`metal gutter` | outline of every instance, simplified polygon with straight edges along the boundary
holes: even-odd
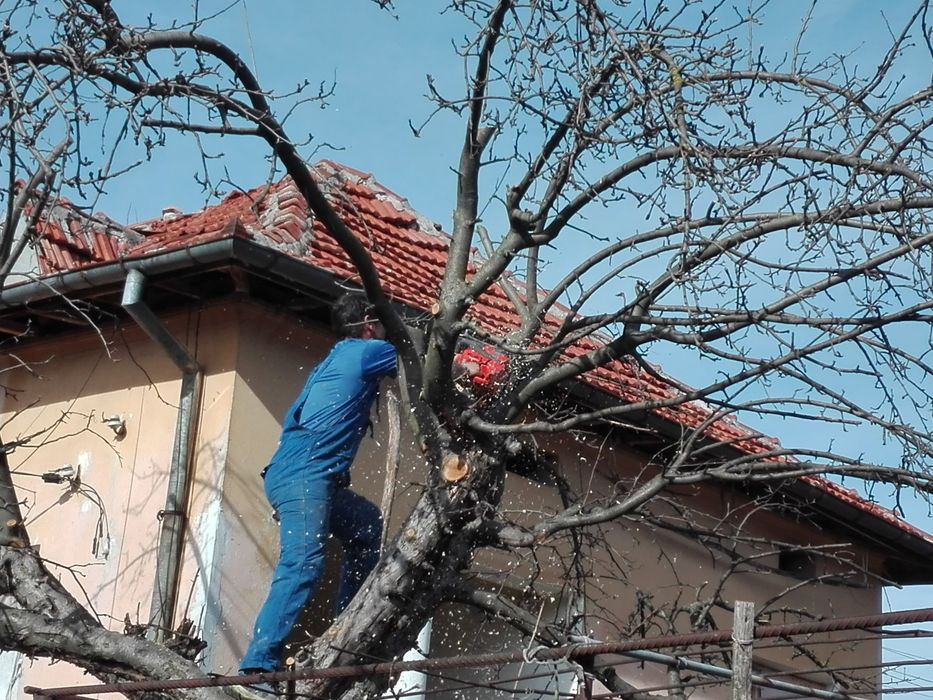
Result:
[[[853,532],[866,539],[922,562],[900,573],[895,582],[902,584],[924,584],[933,583],[933,542],[929,538],[902,528],[839,497],[799,478],[789,478],[783,482],[774,482],[771,487],[781,490],[835,523],[839,530]],[[613,398],[598,389],[579,382],[561,384],[575,399],[601,409],[613,404]],[[681,439],[684,427],[645,411],[626,416],[627,420],[640,421],[657,431],[663,437],[674,440]],[[724,446],[715,453],[726,460],[742,454],[733,448]]]
[[[174,442],[170,467],[165,507],[158,515],[161,525],[156,561],[156,571],[149,617],[149,636],[156,641],[162,641],[167,633],[174,629],[174,613],[177,595],[190,489],[192,467],[203,383],[203,371],[188,349],[175,338],[147,305],[144,300],[146,277],[139,269],[132,269],[127,272],[121,305],[133,319],[165,352],[182,371],[182,378]]]
[[[229,261],[234,258],[234,238],[227,238],[181,249],[166,251],[142,258],[118,260],[114,262],[83,269],[53,274],[39,279],[12,285],[0,291],[0,310],[22,307],[27,307],[30,303],[102,286],[122,284],[130,270],[138,270],[148,275],[166,274],[198,266]]]
[[[131,317],[166,353],[182,372],[182,382],[165,505],[158,515],[161,525],[157,554],[155,578],[149,616],[150,636],[160,642],[173,627],[190,490],[190,479],[203,384],[203,373],[195,358],[166,328],[144,300],[146,278],[166,275],[194,268],[236,262],[265,277],[291,282],[297,287],[326,293],[336,289],[336,276],[294,259],[283,253],[241,238],[230,237],[180,249],[165,251],[141,258],[125,259],[85,269],[64,272],[11,286],[0,291],[0,310],[29,307],[30,303],[51,299],[102,287],[123,285],[122,306]]]
[[[898,572],[897,583],[904,584],[933,584],[933,544],[930,540],[902,529],[878,516],[872,514],[812,484],[797,479],[785,485],[791,493],[832,520],[840,527],[857,533],[861,536],[880,543],[916,558],[904,571]]]
[[[28,308],[30,303],[109,285],[122,285],[129,273],[136,269],[150,278],[199,267],[239,261],[246,267],[269,278],[293,282],[297,287],[324,293],[337,293],[338,288],[336,275],[294,258],[282,251],[238,237],[229,237],[183,248],[157,252],[142,258],[122,259],[88,268],[58,273],[9,286],[0,291],[0,311],[19,307]]]

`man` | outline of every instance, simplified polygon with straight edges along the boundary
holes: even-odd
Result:
[[[378,560],[382,524],[379,510],[373,503],[349,490],[349,469],[369,423],[369,415],[381,378],[396,375],[396,351],[385,339],[385,329],[371,313],[369,302],[359,294],[347,294],[336,300],[331,313],[333,329],[341,339],[322,362],[312,371],[303,389],[285,417],[279,446],[263,475],[266,496],[278,515],[280,531],[280,554],[267,597],[256,620],[252,640],[241,663],[241,674],[273,671],[279,667],[283,643],[308,599],[314,592],[322,574],[328,537],[332,534],[343,543],[344,558],[337,603],[337,613],[346,607]]]

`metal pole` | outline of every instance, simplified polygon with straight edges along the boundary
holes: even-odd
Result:
[[[624,656],[638,661],[656,663],[671,667],[675,667],[701,674],[727,680],[732,679],[734,673],[731,669],[696,661],[686,658],[645,650],[625,652]],[[749,679],[754,686],[774,689],[794,696],[811,697],[821,700],[858,700],[858,696],[801,685],[779,680],[766,676],[752,674]]]

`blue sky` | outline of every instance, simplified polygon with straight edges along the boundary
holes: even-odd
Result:
[[[462,140],[462,123],[448,114],[439,116],[416,138],[408,123],[421,124],[432,108],[425,98],[427,74],[431,74],[440,90],[458,94],[465,70],[451,45],[470,30],[455,13],[439,14],[424,8],[443,4],[400,0],[396,9],[397,19],[368,0],[285,2],[281,0],[242,0],[210,25],[210,32],[239,50],[269,90],[287,90],[303,79],[335,82],[335,92],[326,109],[310,107],[295,113],[288,123],[289,131],[297,137],[310,133],[319,149],[314,158],[327,157],[375,175],[381,183],[410,200],[413,206],[449,230],[455,190],[453,170]],[[193,211],[204,204],[204,196],[192,182],[200,164],[183,137],[172,137],[172,143],[155,160],[113,184],[96,206],[117,220],[132,221],[157,216],[166,205]],[[828,0],[817,5],[809,38],[805,46],[818,51],[858,50],[867,65],[873,61],[888,37],[881,5],[895,27],[915,3],[904,0]],[[227,168],[232,179],[246,188],[261,183],[268,175],[264,148],[256,141],[226,137],[209,141],[208,149],[219,157],[212,161],[215,174]],[[755,30],[755,39],[792,45],[798,19],[810,7],[807,0],[782,0],[768,16],[768,24]],[[191,17],[191,2],[168,1],[157,4],[116,2],[125,21],[142,21],[151,11],[157,20]],[[887,604],[895,610],[931,605],[933,587],[888,591]],[[933,656],[933,640],[891,643],[887,656],[894,661],[904,654]],[[907,502],[907,514],[912,521],[931,533],[933,522],[926,504]],[[912,80],[928,85],[931,73],[928,54],[921,53]],[[202,16],[226,4],[201,2]],[[910,675],[927,675],[928,685],[933,685],[933,671],[909,670]]]

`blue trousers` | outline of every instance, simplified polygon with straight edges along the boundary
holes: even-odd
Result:
[[[274,467],[267,473],[264,483],[267,498],[278,514],[280,531],[280,553],[268,594],[255,623],[252,640],[239,668],[269,671],[278,669],[284,641],[311,595],[315,592],[324,568],[327,542],[331,534],[342,542],[344,554],[337,604],[338,613],[347,606],[378,561],[382,522],[379,510],[373,503],[348,489],[336,485],[331,476],[306,476],[298,480],[277,475]]]

